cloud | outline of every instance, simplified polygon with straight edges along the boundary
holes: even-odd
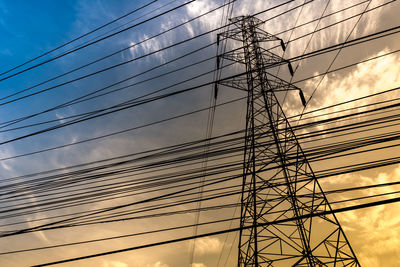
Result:
[[[72,146],[52,155],[60,156],[60,158],[54,156],[39,158],[35,161],[29,161],[30,173],[39,168],[47,169],[51,167],[58,167],[96,160],[138,151],[145,148],[148,143],[149,145],[148,149],[158,146],[162,146],[171,143],[167,136],[172,135],[177,139],[170,138],[174,141],[187,138],[189,140],[195,139],[198,135],[187,136],[183,136],[182,131],[182,127],[179,134],[176,134],[174,127],[169,127],[162,125],[159,131],[138,132],[138,134],[104,140],[100,142],[88,143],[82,146]],[[363,262],[371,266],[385,266],[380,258],[385,256],[385,249],[393,254],[397,253],[392,249],[398,246],[398,239],[399,233],[396,223],[398,223],[393,215],[396,211],[396,208],[389,206],[384,208],[368,209],[369,212],[362,213],[354,212],[345,213],[343,223],[343,227],[357,232],[350,234],[361,241],[356,240],[355,248],[357,253],[363,257]],[[395,56],[390,56],[381,60],[368,63],[362,64],[352,69],[349,74],[345,76],[337,74],[328,76],[324,82],[325,88],[320,90],[324,95],[316,95],[314,100],[319,102],[317,106],[321,103],[326,104],[339,102],[352,97],[356,97],[387,88],[392,87],[399,78],[398,73],[400,73],[398,63],[400,58]],[[178,16],[172,15],[165,19],[160,19],[153,28],[138,31],[134,30],[126,33],[122,38],[115,38],[109,47],[103,48],[117,49],[122,42],[134,44],[158,32],[174,26],[188,18],[193,17],[215,7],[215,2],[208,0],[199,0],[188,6],[188,13],[181,12]],[[215,27],[220,21],[220,11],[217,16],[212,15],[203,19],[199,22],[195,22],[172,33],[153,41],[147,42],[134,48],[126,53],[127,58],[134,57],[156,50],[169,44],[196,34],[202,32],[207,28]],[[175,247],[162,247],[155,253],[155,249],[147,252],[139,251],[137,255],[144,258],[141,263],[136,257],[136,261],[132,267],[140,266],[151,267],[187,266],[187,262],[183,260],[181,254],[182,250]],[[101,25],[100,21],[103,16],[105,21],[109,21],[113,17],[108,15],[102,16],[108,12],[107,8],[101,7],[101,3],[106,4],[108,2],[94,1],[85,2],[81,1],[82,8],[79,12],[77,26],[75,32],[86,31],[92,29],[96,26]],[[103,130],[105,132],[111,131],[111,119],[106,122],[102,121],[99,128],[91,127],[86,131],[75,128],[69,132],[64,131],[58,136],[53,135],[51,139],[46,137],[46,142],[52,142],[51,145],[60,139],[63,139],[65,143],[91,137],[101,135]],[[216,238],[205,238],[196,240],[196,253],[204,255],[191,267],[207,267],[203,262],[207,258],[207,265],[214,266],[208,259],[217,257],[222,247],[222,242]],[[124,222],[115,227],[114,225],[108,226],[104,224],[100,224],[93,228],[94,233],[89,234],[108,236],[107,228],[112,235],[131,233],[133,229],[137,230],[141,227],[132,227],[133,222]],[[243,15],[252,13],[276,4],[278,2],[271,3],[271,1],[240,1],[248,5],[243,7],[239,2],[235,9],[236,15]],[[299,10],[283,18],[269,23],[264,29],[272,32],[290,28],[295,23],[295,19],[286,19],[289,18],[295,18]],[[346,31],[336,30],[342,28],[338,27],[332,34],[321,34],[321,38],[314,37],[313,42],[315,41],[314,46],[308,49],[311,50],[334,40],[338,36],[342,37],[346,35]],[[124,122],[115,120],[112,123],[121,124],[116,129],[124,129],[130,123],[137,122],[131,117],[146,117],[147,115],[143,112],[132,111]],[[108,261],[103,264],[102,259],[99,259],[99,266],[108,267],[124,267],[129,266],[132,261],[126,259],[124,254],[123,259],[130,264],[119,261]],[[319,15],[322,9],[316,8],[311,9],[305,9],[301,18],[305,21]],[[154,220],[150,221],[141,222],[136,225],[145,226],[150,229],[158,227],[164,224],[164,217],[158,221]],[[170,105],[164,110],[154,107],[152,112],[167,116],[170,110],[175,109],[175,105]],[[130,246],[134,241],[122,239],[117,242],[111,243],[119,248]],[[182,54],[184,49],[195,48],[190,43],[177,48],[176,56]],[[76,236],[80,238],[80,231],[85,231],[77,229],[75,232],[63,231],[65,238],[72,238],[71,232]],[[230,114],[219,114],[224,116],[225,124],[234,124],[240,119],[231,120]],[[126,69],[118,69],[118,75],[124,76],[125,72],[131,74],[133,68],[127,65]],[[356,178],[365,183],[369,182],[370,177],[350,176],[344,176],[345,179]],[[97,204],[93,204],[92,209],[103,207],[100,205],[114,205],[118,201],[127,201],[124,199],[120,199],[110,204],[110,202]],[[15,165],[9,165],[21,173],[21,167],[27,165],[25,161],[18,160],[19,166]],[[106,83],[112,80],[109,76],[105,75],[93,82]],[[192,121],[189,123],[197,124],[189,131],[194,132],[199,131],[201,124],[197,121]],[[193,101],[183,101],[178,106],[191,105],[195,106],[195,101],[201,101],[197,99]],[[161,63],[164,57],[170,56],[174,53],[158,53]],[[146,68],[147,58],[142,65],[136,64],[140,67],[134,70],[140,71]],[[48,232],[49,241],[56,240],[56,235]],[[393,173],[388,173],[380,176],[382,181],[388,178]],[[392,229],[387,234],[379,232],[385,227]],[[265,14],[265,18],[278,13],[276,10],[270,13]],[[368,27],[371,27],[375,25],[376,20],[371,20]],[[300,51],[304,50],[299,46],[293,46],[293,50],[297,49]],[[378,253],[371,257],[373,249],[377,249]],[[390,255],[391,262],[395,262],[396,257]],[[191,58],[190,60],[199,60],[200,56]],[[102,245],[106,249],[114,249],[107,247],[109,243]],[[215,40],[216,35],[211,34],[209,37]],[[309,87],[315,86],[315,82],[310,82]],[[337,186],[343,185],[340,181],[336,181]],[[371,248],[365,247],[367,243],[371,243]],[[176,209],[183,209],[187,208],[182,205]],[[151,242],[147,239],[142,239],[141,242]],[[217,216],[210,215],[210,219],[216,218]],[[393,245],[393,248],[388,247],[391,241]],[[321,1],[315,3],[318,8]],[[395,266],[395,263],[387,265],[386,266]],[[390,51],[386,49],[379,53]],[[66,251],[73,251],[69,247]],[[173,220],[179,221],[174,216]],[[367,239],[362,239],[365,234]],[[132,252],[129,257],[134,257]],[[212,50],[212,56],[216,52]],[[180,77],[175,78],[179,82]],[[354,187],[354,183],[348,185]],[[121,12],[116,14],[123,14],[122,9]],[[389,212],[387,216],[383,213]],[[359,85],[360,89],[355,90]],[[145,89],[151,89],[151,85],[149,87]],[[121,95],[125,101],[125,96]],[[34,149],[33,145],[29,149]],[[156,260],[153,255],[157,255]],[[114,62],[110,59],[109,63]],[[376,229],[377,234],[373,233]],[[168,80],[174,80],[174,77]],[[383,221],[382,218],[388,218]],[[297,4],[301,3],[296,0]],[[88,18],[84,17],[88,14]],[[155,138],[151,138],[154,134]],[[343,4],[338,1],[338,4]],[[7,177],[10,175],[3,175]],[[181,124],[175,124],[181,126]]]
[[[39,223],[32,222],[43,217],[43,213],[37,212],[31,216],[27,216],[25,217],[28,228],[33,228],[43,223],[43,221],[39,221]],[[33,234],[41,241],[48,244],[51,243],[48,237],[45,233],[44,231],[34,231]],[[29,200],[29,204],[34,205],[38,204],[37,200],[36,202],[36,197],[32,194],[31,193]],[[27,204],[26,202],[25,206]]]
[[[159,261],[155,263],[154,266],[155,267],[170,267],[168,265],[163,263],[160,261]]]
[[[125,262],[115,261],[108,261],[103,263],[103,267],[128,267],[128,264],[124,263]]]
[[[155,39],[151,39],[147,41],[143,41],[146,40],[150,37],[146,34],[142,34],[138,39],[137,42],[130,41],[129,45],[130,49],[129,50],[132,58],[139,57],[146,54],[152,53],[166,46],[166,43],[163,38]],[[161,51],[154,54],[153,55],[161,62],[165,62],[164,58],[165,52]],[[147,62],[148,62],[150,57],[146,57]]]
[[[191,18],[196,17],[207,12],[208,11],[217,7],[217,5],[215,1],[207,0],[199,0],[190,4],[186,6],[187,13]],[[215,14],[212,16],[205,16],[199,19],[200,23],[200,24],[203,29],[209,29],[214,28],[220,26],[222,13],[222,9],[220,9],[212,14]],[[192,36],[194,36],[194,31],[192,27],[193,26],[188,24],[186,25],[187,29]]]
[[[378,59],[359,64],[345,75],[332,74],[326,75],[309,104],[308,110],[323,106],[327,106],[346,101],[365,96],[386,90],[397,87],[400,79],[400,66],[396,63],[400,61],[400,56],[396,54],[391,54]],[[311,80],[309,80],[304,87],[313,89],[317,86],[321,77]],[[345,105],[348,108],[358,106],[371,102],[371,98]],[[373,98],[373,102],[387,100],[396,96],[392,94],[390,95],[383,95]],[[382,55],[391,52],[387,49],[383,49],[382,51],[369,57],[370,58]],[[338,111],[343,109],[343,106],[338,106],[329,111]],[[399,95],[399,93],[394,94]]]
[[[215,253],[219,253],[221,250],[223,243],[217,238],[205,237],[207,238],[203,238],[196,240],[196,252],[201,253],[199,254]]]
[[[135,32],[131,37],[128,43],[131,47],[129,50],[131,57],[136,57],[153,52],[177,42],[192,37],[216,27],[220,26],[223,10],[221,9],[211,14],[204,16],[196,20],[179,27],[173,31],[164,34],[148,41],[142,42],[155,34],[149,34],[150,31],[142,31],[147,33]],[[156,34],[170,29],[178,25],[207,12],[208,11],[217,7],[217,5],[214,1],[206,0],[198,0],[198,1],[188,4],[185,12],[177,11],[169,14],[168,18],[161,18],[159,30],[161,31],[154,33]],[[177,53],[175,52],[160,51],[152,55],[152,58],[156,58],[159,62],[164,63],[168,55]],[[211,34],[210,38],[215,40],[215,36]],[[151,58],[146,57],[147,64]],[[186,45],[182,45],[177,49],[181,49]]]
[[[0,51],[0,55],[8,56],[12,56],[14,54],[8,49],[3,49],[1,50]]]
[[[0,25],[5,25],[5,22],[3,17],[5,16],[3,15],[9,14],[9,11],[6,5],[3,1],[0,1],[0,15],[1,13],[0,20]]]
[[[396,266],[400,260],[400,255],[397,250],[400,246],[400,218],[398,215],[400,212],[400,205],[396,204],[389,204],[387,205],[379,206],[342,213],[338,215],[341,224],[348,236],[349,240],[359,259],[362,266],[370,267],[379,266]],[[328,179],[326,183],[332,183],[341,188],[350,187],[356,183],[361,186],[366,185],[387,183],[400,180],[400,164],[397,167],[388,172],[381,172],[376,175],[370,174],[348,174],[339,176],[334,179]],[[346,194],[335,195],[335,201],[355,197],[371,196],[391,192],[398,191],[400,188],[395,186],[386,186],[380,188],[370,189],[359,192],[353,192]],[[355,205],[398,196],[393,194],[387,196],[378,198],[373,198],[365,200],[356,200],[339,206]]]
[[[110,8],[105,5],[106,3],[98,0],[86,1],[79,0],[76,4],[75,11],[76,9],[76,16],[77,18],[75,22],[76,24],[76,29],[82,32],[87,32],[98,26],[98,21],[105,21],[103,20],[109,21],[114,18],[114,14],[108,10]]]
[[[8,171],[6,172],[10,172],[13,173],[14,169],[11,165],[12,164],[9,164],[3,161],[2,162],[1,160],[0,165],[2,169]],[[7,151],[1,150],[0,151],[0,158],[7,158],[11,156]],[[14,161],[10,162],[13,163],[13,162]]]

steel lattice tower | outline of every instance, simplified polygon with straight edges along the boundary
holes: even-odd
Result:
[[[248,92],[247,105],[245,147],[243,169],[243,185],[240,226],[245,228],[240,232],[238,266],[360,266],[356,257],[335,215],[310,216],[315,213],[331,210],[330,206],[279,103],[276,91],[298,90],[304,104],[304,98],[300,89],[267,72],[268,68],[288,63],[288,62],[259,45],[264,42],[280,41],[283,49],[285,49],[282,40],[260,29],[261,21],[249,15],[230,19],[236,27],[221,34],[219,38],[233,39],[242,43],[243,49],[223,53],[219,57],[245,65],[246,74],[218,83]],[[274,224],[267,226],[256,225],[286,218],[294,218],[291,222]],[[293,73],[290,64],[288,69]]]

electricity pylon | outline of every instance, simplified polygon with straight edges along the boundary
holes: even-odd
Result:
[[[316,216],[312,214],[332,210],[284,113],[276,95],[278,91],[298,90],[302,101],[305,106],[304,97],[300,89],[285,81],[267,72],[272,67],[287,64],[293,76],[293,69],[288,61],[262,47],[261,43],[278,41],[285,50],[285,46],[282,40],[260,29],[262,21],[252,16],[242,16],[231,19],[234,28],[218,35],[218,40],[225,38],[241,42],[243,49],[226,52],[220,55],[218,60],[222,58],[243,64],[247,70],[244,75],[227,80],[222,80],[217,84],[247,91],[247,108],[242,197],[240,226],[244,228],[240,233],[238,260],[238,266],[360,266],[358,261],[337,219],[334,214]],[[264,226],[257,225],[288,218],[294,218],[288,223],[268,224]]]

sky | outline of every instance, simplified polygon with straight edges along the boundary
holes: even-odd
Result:
[[[56,169],[58,174],[67,173],[67,167],[206,138],[208,112],[202,112],[135,130],[131,128],[208,107],[213,96],[213,86],[217,31],[183,42],[187,39],[224,25],[227,6],[150,40],[147,39],[223,4],[223,0],[197,0],[180,7],[186,0],[159,0],[112,24],[10,72],[7,71],[150,2],[116,0],[14,1],[0,0],[0,183],[6,186],[15,183],[15,188],[25,190],[23,202],[1,197],[2,223],[0,231],[36,226],[42,222],[50,222],[49,217],[124,204],[169,192],[165,189],[149,193],[48,211],[39,211],[8,218],[6,209],[12,206],[27,207],[37,204],[45,191],[29,191],[16,183],[31,179],[20,176]],[[295,74],[292,78],[285,66],[270,71],[300,87],[309,101],[305,112],[399,87],[400,71],[399,38],[397,34],[319,56],[293,63]],[[287,50],[273,49],[280,57],[289,58],[396,26],[398,26],[399,1],[379,0],[364,1],[316,0],[283,15],[276,15],[303,4],[303,0],[297,1],[258,15],[265,22],[261,28],[287,42]],[[237,258],[237,233],[196,239],[193,261],[189,260],[193,243],[188,241],[99,257],[65,264],[60,266],[145,267],[191,267],[235,266]],[[224,209],[144,219],[137,219],[44,231],[0,238],[0,252],[19,250],[135,233],[186,224],[204,222],[238,216],[237,208]],[[362,266],[396,266],[400,261],[400,205],[397,203],[341,213],[337,216]],[[26,266],[166,240],[194,234],[193,228],[182,230],[65,247],[1,255],[0,266]],[[384,167],[334,176],[319,181],[325,191],[344,188],[400,181],[400,163]],[[108,108],[158,90],[169,93],[203,83],[211,84],[189,92],[38,134],[29,134],[70,121],[69,116]],[[246,104],[244,99],[216,108],[212,137],[245,128]],[[399,156],[399,148],[392,147],[387,149],[311,162],[312,167],[317,174],[325,169]],[[400,92],[394,91],[327,109],[314,115],[353,109],[347,113],[333,113],[319,118],[328,118],[379,107],[368,104],[399,99]],[[370,127],[367,132],[332,138],[322,135],[300,142],[304,150],[332,142],[348,142],[356,138],[387,134],[400,129],[395,125],[387,128]],[[362,199],[348,203],[341,200],[400,190],[397,186],[328,195],[335,208],[365,203]],[[232,17],[254,14],[286,1],[236,0],[233,6]],[[279,99],[288,117],[302,113],[302,105],[297,93],[289,92],[285,98],[280,93]],[[220,86],[217,104],[245,97],[244,92]],[[349,120],[296,131],[299,135],[349,123],[363,122],[365,118],[358,116]],[[238,226],[236,221],[197,228],[199,234]],[[81,45],[122,30],[127,29],[116,35],[61,57],[56,57]],[[306,34],[370,9],[367,13],[303,38]],[[61,108],[53,108],[91,93],[98,97]],[[299,25],[358,3],[355,7],[310,24]],[[323,76],[319,74],[378,56],[380,57]],[[132,28],[128,27],[175,7],[173,11]],[[226,76],[243,70],[238,64],[221,73]],[[165,74],[206,58],[213,58],[182,70]],[[316,121],[315,117],[305,114],[301,123]],[[223,199],[222,203],[238,202],[238,196]],[[133,175],[123,179],[109,175],[116,182],[137,178]],[[226,41],[227,49],[239,47],[236,42]],[[196,208],[196,204],[183,204],[176,209]],[[225,182],[224,186],[241,185],[239,180]],[[166,174],[169,170],[159,169],[150,175]],[[84,191],[90,182],[74,189]],[[28,71],[16,75],[18,70],[30,67]],[[116,64],[120,66],[104,71],[100,70]],[[399,114],[394,108],[386,116]],[[168,49],[162,49],[179,42],[183,43]],[[202,206],[221,204],[209,201]],[[184,166],[177,166],[176,170],[189,170]],[[174,60],[187,52],[191,54],[180,59]],[[91,138],[97,138],[91,142],[78,143]],[[137,174],[137,177],[149,177],[150,174]],[[21,221],[18,226],[3,226]],[[399,196],[393,194],[378,200]],[[35,68],[35,63],[48,62]],[[196,168],[205,166],[200,160]],[[23,116],[36,115],[19,121]],[[396,140],[386,144],[398,145]],[[31,153],[40,150],[49,150],[41,153]],[[300,123],[293,119],[292,126]],[[209,165],[220,163],[210,160]],[[241,160],[240,156],[228,160]],[[297,26],[294,31],[284,31]],[[44,172],[36,177],[46,177]],[[90,66],[79,68],[94,61]],[[315,75],[314,79],[302,80]],[[99,59],[113,53],[109,58]]]

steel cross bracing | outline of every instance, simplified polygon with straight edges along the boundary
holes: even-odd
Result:
[[[275,92],[285,90],[298,90],[298,88],[267,72],[268,68],[283,64],[285,60],[260,46],[261,42],[280,41],[284,50],[284,43],[278,38],[260,29],[261,21],[249,15],[231,19],[236,27],[223,33],[217,38],[231,39],[242,42],[243,52],[224,53],[219,57],[244,64],[246,68],[246,75],[229,80],[225,80],[219,84],[247,91],[247,108],[245,146],[243,170],[243,184],[240,225],[247,228],[240,231],[238,266],[360,266],[358,261],[335,215],[295,219],[290,223],[284,223],[262,227],[256,224],[287,218],[293,218],[331,209],[329,204],[321,188],[277,99]],[[296,157],[288,156],[294,153]]]

